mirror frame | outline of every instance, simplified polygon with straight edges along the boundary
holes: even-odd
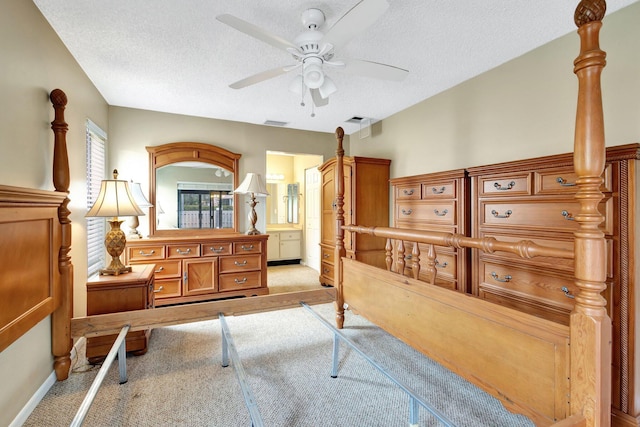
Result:
[[[153,206],[149,208],[149,237],[187,236],[213,235],[238,232],[238,220],[239,216],[238,195],[234,192],[233,199],[234,206],[233,229],[157,229],[156,214],[156,170],[161,167],[182,162],[201,162],[221,167],[233,173],[233,189],[238,188],[238,165],[241,155],[210,144],[193,142],[175,142],[162,145],[145,147],[149,154],[149,201]]]

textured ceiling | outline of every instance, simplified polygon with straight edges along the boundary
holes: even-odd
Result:
[[[239,32],[215,19],[220,14],[231,14],[291,41],[304,29],[300,19],[302,12],[311,7],[322,9],[326,17],[326,31],[358,1],[275,0],[205,0],[33,0],[109,105],[260,124],[268,120],[288,123],[285,127],[332,133],[340,125],[348,135],[359,130],[359,125],[345,122],[355,116],[380,120],[575,30],[573,15],[577,0],[504,0],[484,1],[388,0],[390,7],[377,22],[336,51],[336,58],[360,59],[393,65],[410,71],[408,77],[400,83],[346,74],[334,68],[327,71],[339,89],[329,99],[329,105],[315,109],[315,117],[311,117],[311,100],[301,107],[301,98],[288,90],[295,71],[243,89],[230,89],[229,84],[262,71],[295,62],[288,53]],[[639,0],[609,1],[609,13]]]

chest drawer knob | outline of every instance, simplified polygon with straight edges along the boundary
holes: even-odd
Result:
[[[402,214],[405,215],[411,215],[412,211],[412,209],[407,209],[409,210],[402,209]]]
[[[572,214],[565,210],[564,209],[561,213],[563,217],[565,217],[566,220],[571,220],[571,221],[575,220],[575,219]]]
[[[444,269],[445,268],[447,267],[448,263],[449,262],[445,262],[441,264],[440,264],[436,258],[435,263],[435,267]]]
[[[222,252],[224,248],[221,246],[217,248],[213,247],[209,247],[209,250],[212,252],[218,253]]]
[[[561,186],[568,187],[576,186],[576,183],[572,183],[568,182],[563,178],[561,177],[557,177],[556,180],[556,182],[560,184]]]
[[[444,186],[439,189],[432,187],[432,190],[433,194],[442,194],[447,189]]]
[[[144,256],[151,256],[155,254],[155,250],[152,250],[148,253],[146,253],[142,250],[140,250],[139,253],[139,255]]]
[[[186,255],[190,254],[191,250],[191,248],[189,248],[185,251],[178,248],[177,250],[176,248],[176,252],[181,255]]]
[[[437,209],[434,209],[434,211],[435,215],[440,216],[446,216],[448,212],[448,210],[446,209],[441,212]]]
[[[162,267],[161,265],[159,268],[155,270],[155,273],[159,273],[163,271],[164,269],[163,265]]]
[[[409,196],[414,194],[414,189],[404,189],[403,192],[403,194]]]
[[[245,276],[244,278],[240,280],[236,278],[235,280],[234,278],[235,283],[238,284],[243,284],[247,282],[247,278]]]
[[[164,289],[165,288],[161,285],[159,288],[154,290],[153,292],[156,293],[162,292]]]
[[[246,266],[247,264],[247,260],[245,260],[241,262],[235,261],[234,260],[234,264],[237,266]]]
[[[575,296],[570,293],[569,289],[565,286],[561,288],[561,289],[568,298],[575,298]]]
[[[505,275],[504,278],[500,278],[495,272],[491,272],[491,275],[496,281],[504,283],[509,282],[512,278],[512,276],[510,275]]]
[[[499,214],[499,212],[495,210],[492,210],[491,213],[495,218],[509,218],[513,212],[511,211],[513,210],[508,210],[503,214]]]
[[[250,251],[254,249],[254,245],[252,244],[247,246],[243,245],[242,244],[241,248],[246,251]]]
[[[331,256],[327,253],[323,253],[323,258],[325,258],[325,259],[330,257]]]
[[[494,187],[498,190],[502,191],[506,191],[510,190],[515,187],[516,184],[515,181],[510,181],[504,188],[501,183],[497,182],[494,183]]]

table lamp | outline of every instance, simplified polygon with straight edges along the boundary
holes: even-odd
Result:
[[[116,169],[113,172],[114,180],[102,180],[101,187],[97,199],[85,216],[88,217],[112,217],[109,221],[111,228],[107,233],[105,237],[105,246],[108,254],[112,256],[111,262],[107,268],[100,270],[100,275],[118,275],[124,273],[131,272],[131,268],[122,264],[120,256],[124,250],[126,243],[126,235],[120,228],[122,221],[117,218],[120,216],[131,216],[144,215],[144,212],[137,205],[130,189],[127,181],[117,179],[118,173]]]
[[[257,217],[255,207],[258,202],[256,200],[256,196],[265,196],[269,195],[264,182],[260,174],[252,173],[247,173],[245,178],[238,188],[234,189],[234,193],[250,194],[250,199],[249,204],[251,208],[248,218],[251,225],[249,229],[246,233],[248,235],[257,235],[262,233],[255,228]]]
[[[146,198],[143,193],[140,183],[134,182],[130,182],[130,189],[134,199],[139,208],[148,208],[153,206]],[[132,215],[127,222],[129,227],[128,238],[135,238],[140,239],[142,237],[137,229],[139,225],[139,220],[137,215]]]

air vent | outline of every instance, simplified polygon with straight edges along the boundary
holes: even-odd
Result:
[[[347,123],[360,124],[363,119],[362,117],[355,116],[345,121]]]
[[[272,126],[283,127],[287,125],[289,123],[287,122],[278,121],[272,120],[266,120],[264,123],[264,125]]]

